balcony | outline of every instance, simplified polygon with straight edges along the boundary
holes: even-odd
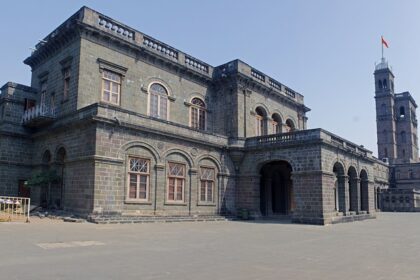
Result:
[[[41,104],[33,107],[25,111],[24,112],[22,119],[22,123],[24,126],[31,127],[38,127],[47,125],[54,121],[55,117],[55,113],[56,113],[54,108],[51,108],[43,104]]]
[[[309,130],[300,130],[291,132],[276,134],[259,136],[255,137],[247,138],[245,142],[245,148],[255,148],[271,146],[271,147],[276,146],[303,145],[314,142],[323,143],[339,148],[344,151],[360,156],[372,158],[372,152],[366,149],[362,146],[360,146],[322,129],[311,129]]]

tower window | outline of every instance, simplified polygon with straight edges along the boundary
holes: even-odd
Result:
[[[405,117],[405,107],[403,106],[402,105],[399,109],[399,113],[401,114],[399,114],[401,118]]]
[[[381,89],[383,88],[383,85],[381,80],[378,80],[378,88]]]
[[[387,87],[387,81],[385,78],[383,81],[383,88],[386,89]]]

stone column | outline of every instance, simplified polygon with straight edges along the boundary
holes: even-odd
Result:
[[[164,204],[166,200],[166,184],[165,165],[162,163],[157,163],[155,166],[155,175],[153,187],[154,187],[154,194],[153,198],[154,210],[154,215],[158,215],[163,213],[164,209]]]
[[[191,215],[194,210],[195,210],[193,206],[196,206],[199,198],[198,197],[198,177],[197,179],[198,170],[195,168],[190,168],[189,171],[190,178],[189,179],[189,188],[187,191],[187,195],[184,200],[188,203],[188,215]]]
[[[346,175],[339,175],[338,177],[337,175],[338,185],[339,207],[339,212],[342,212],[343,214],[347,214],[349,210],[349,191],[348,176]]]
[[[369,181],[365,182],[367,183],[368,193],[368,213],[372,213],[376,212],[375,204],[376,198],[377,200],[376,193],[374,183],[374,181],[367,180]]]
[[[360,212],[360,179],[357,177],[353,178],[350,178],[349,183],[350,184],[349,189],[350,187],[351,202],[350,209],[355,212],[357,213]]]

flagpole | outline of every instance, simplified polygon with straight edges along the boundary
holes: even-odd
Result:
[[[383,45],[384,45],[382,41],[383,39],[382,40],[383,36],[381,36],[381,40],[382,54],[382,62],[384,59],[384,55],[383,54],[384,50]]]

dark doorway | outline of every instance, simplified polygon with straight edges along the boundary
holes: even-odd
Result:
[[[264,216],[279,215],[288,215],[293,211],[294,205],[293,192],[291,174],[292,169],[289,163],[285,161],[274,161],[276,162],[271,162],[264,165],[261,170],[260,195],[260,208],[261,212]]]

